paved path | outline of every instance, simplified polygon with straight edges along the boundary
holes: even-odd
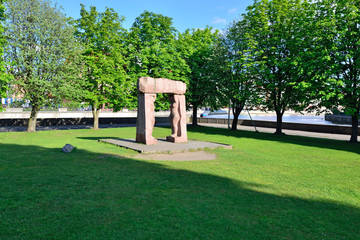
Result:
[[[303,136],[307,137],[320,138],[331,139],[349,141],[350,139],[350,135],[340,134],[323,133],[293,130],[283,129],[283,133],[290,135]],[[228,128],[228,124],[217,124],[203,123],[199,123],[200,126],[214,127],[217,128]],[[276,129],[272,128],[257,127],[258,132],[270,133],[274,133]],[[252,126],[239,126],[238,124],[238,130],[251,131],[255,131],[254,127]]]

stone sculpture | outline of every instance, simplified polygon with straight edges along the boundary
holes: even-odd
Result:
[[[172,131],[171,135],[167,137],[167,141],[176,143],[187,142],[186,117],[185,95],[186,89],[186,84],[181,82],[162,78],[158,78],[156,79],[148,77],[143,77],[138,80],[138,112],[137,123],[136,142],[143,143],[148,145],[157,143],[157,140],[152,135],[153,128],[155,123],[154,110],[154,103],[157,93],[168,93],[171,105],[170,123]]]

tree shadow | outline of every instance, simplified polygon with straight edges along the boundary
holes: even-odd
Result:
[[[360,212],[358,208],[328,201],[309,200],[288,196],[279,196],[251,189],[255,187],[266,190],[266,186],[245,182],[241,182],[222,177],[183,170],[172,169],[162,164],[122,157],[94,153],[79,149],[69,154],[62,153],[59,149],[1,143],[0,148],[0,235],[2,239],[357,239],[360,235]],[[207,128],[205,132],[209,134],[220,134]]]
[[[153,135],[159,141],[167,141],[165,140],[167,136],[171,135],[171,129],[170,124],[166,123],[162,123],[158,124],[155,124]],[[129,141],[135,139],[136,139],[136,135],[135,131],[132,137],[133,138],[127,138],[123,136],[114,137],[114,136],[105,137],[101,136],[95,137],[77,137],[78,139],[94,141],[98,141],[101,139],[120,139],[124,140],[129,139]],[[160,129],[166,129],[169,131],[166,133],[162,132],[161,134],[155,132]]]
[[[360,154],[360,144],[350,143],[346,141],[327,139],[316,138],[300,136],[288,135],[277,135],[270,133],[264,133],[248,131],[240,130],[235,131],[227,129],[210,127],[202,126],[188,126],[188,131],[194,133],[201,133],[207,135],[217,135],[222,136],[242,138],[247,138],[263,140],[270,141],[282,142],[292,144],[321,148],[337,150],[345,151]]]

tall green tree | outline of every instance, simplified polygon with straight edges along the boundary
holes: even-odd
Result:
[[[6,65],[11,67],[10,72],[14,77],[13,85],[19,93],[23,95],[23,98],[29,100],[32,107],[31,113],[28,124],[28,132],[36,131],[36,125],[37,115],[43,105],[51,105],[59,103],[66,99],[72,99],[80,95],[81,92],[77,86],[80,73],[80,49],[74,37],[75,29],[68,24],[68,20],[59,8],[50,1],[42,0],[8,0],[6,3],[6,12],[7,20],[5,26],[5,34],[8,43],[5,52]]]
[[[5,8],[4,4],[5,0],[1,0],[0,3],[0,101],[1,103],[2,98],[6,96],[6,92],[8,83],[8,78],[6,73],[5,64],[3,60],[4,49],[6,42],[3,25],[5,18]],[[2,105],[0,102],[0,110],[2,110]]]
[[[146,11],[137,17],[130,30],[129,44],[130,50],[130,58],[129,75],[136,80],[140,77],[146,76],[156,78],[166,78],[183,82],[188,83],[188,78],[189,68],[179,51],[177,51],[177,43],[178,31],[173,27],[172,18]],[[162,94],[158,94],[156,102],[156,109],[169,109],[169,104]]]
[[[197,109],[205,104],[212,105],[211,102],[215,99],[217,94],[219,91],[219,86],[213,77],[214,68],[211,61],[214,56],[214,49],[219,39],[219,35],[218,31],[214,31],[208,27],[204,29],[188,30],[179,35],[178,44],[178,51],[182,53],[182,55],[190,69],[188,76],[188,88],[186,96],[188,103],[192,106],[193,112],[192,125],[197,125]]]
[[[313,34],[314,44],[311,52],[312,64],[318,68],[317,85],[317,92],[321,101],[321,105],[330,108],[340,106],[344,109],[345,113],[351,115],[352,119],[352,130],[350,142],[357,142],[358,136],[358,132],[360,105],[360,1],[356,0],[324,0],[313,4],[315,16],[313,24],[314,31]]]
[[[125,17],[120,17],[112,8],[106,8],[105,12],[101,13],[97,12],[96,7],[91,6],[88,12],[83,4],[81,6],[81,18],[77,20],[77,25],[78,29],[77,34],[84,46],[83,54],[85,61],[85,70],[83,75],[85,94],[84,100],[91,105],[93,114],[94,122],[93,129],[99,129],[99,115],[101,110],[105,107],[112,108],[115,112],[124,107],[132,107],[134,100],[130,97],[135,85],[131,80],[125,69],[128,64],[126,56],[127,52],[125,44],[125,40],[127,36],[127,31],[121,26]]]
[[[309,75],[305,67],[303,54],[306,50],[304,38],[310,30],[307,28],[309,20],[307,14],[309,6],[306,0],[255,0],[254,4],[248,7],[247,13],[244,16],[250,25],[248,33],[256,47],[255,61],[260,64],[257,66],[258,74],[257,83],[261,91],[262,99],[261,105],[267,110],[276,112],[277,118],[276,134],[282,134],[282,118],[285,111],[289,109],[297,111],[301,111],[307,107],[311,102]]]
[[[253,40],[249,36],[248,31],[250,30],[248,20],[243,18],[232,23],[227,30],[222,42],[223,49],[223,53],[220,55],[223,60],[218,60],[218,69],[220,68],[226,71],[227,73],[223,75],[222,79],[225,80],[223,83],[226,95],[230,100],[233,114],[232,131],[237,129],[238,118],[245,106],[253,106],[259,103],[260,98],[259,96],[257,83],[258,79],[258,68],[260,65],[256,60],[254,56],[258,53]]]

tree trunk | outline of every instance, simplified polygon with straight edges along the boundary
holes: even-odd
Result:
[[[28,123],[27,133],[28,132],[34,132],[36,131],[37,117],[38,113],[40,109],[38,106],[34,105],[33,105],[30,116]]]
[[[93,128],[94,130],[98,130],[99,128],[99,117],[100,109],[99,109],[95,107],[92,108],[93,118],[94,122],[93,123]]]
[[[198,126],[197,117],[197,106],[193,105],[193,113],[192,122],[192,126]]]
[[[359,114],[358,116],[359,113],[358,112],[353,115],[352,116],[352,131],[350,141],[352,143],[357,143],[358,141],[357,142],[358,136],[358,129],[359,125],[358,121],[359,117],[358,119]]]
[[[276,130],[275,134],[280,134],[278,135],[282,134],[282,121],[283,113],[280,112],[282,111],[276,111],[277,121],[276,126]]]
[[[233,107],[233,120],[231,130],[237,130],[238,118],[240,114],[243,109],[243,105],[238,105],[240,106]]]

